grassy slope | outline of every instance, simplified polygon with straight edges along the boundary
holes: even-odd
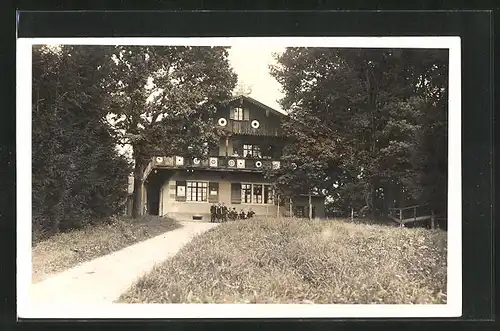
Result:
[[[174,302],[197,303],[410,303],[446,303],[446,233],[438,230],[409,229],[360,224],[351,224],[339,221],[304,221],[289,219],[285,220],[262,221],[254,220],[226,223],[196,238],[173,258],[143,277],[126,293],[121,296],[120,301],[131,303],[170,303]]]
[[[110,253],[121,249],[130,245],[180,227],[180,225],[172,219],[150,216],[135,220],[128,218],[117,219],[111,224],[94,226],[55,235],[45,240],[36,243],[32,249],[32,279],[35,283],[47,277],[48,275],[62,271],[78,264]]]

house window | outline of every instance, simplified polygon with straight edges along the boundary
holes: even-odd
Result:
[[[262,185],[258,184],[254,184],[253,187],[253,203],[257,203],[259,204],[263,203],[263,194]]]
[[[245,144],[243,146],[243,156],[246,157],[257,157],[261,158],[262,156],[261,150],[259,145]]]
[[[264,185],[264,203],[267,204],[273,204],[273,190],[271,186],[272,185]]]
[[[233,115],[232,119],[242,121],[244,117],[243,116],[243,108],[239,107],[237,107],[233,109]]]
[[[187,183],[186,196],[186,200],[188,201],[207,202],[208,184],[207,182],[202,182],[188,181]]]
[[[271,185],[261,184],[241,184],[241,203],[266,204],[273,204],[273,190]]]
[[[305,215],[305,207],[303,206],[296,206],[295,209],[295,216],[298,217],[304,217]]]
[[[244,203],[251,203],[251,196],[252,184],[242,184],[241,187],[241,202]]]

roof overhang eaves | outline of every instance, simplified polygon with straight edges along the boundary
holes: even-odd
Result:
[[[236,97],[226,100],[228,101],[223,102],[223,104],[229,104],[240,99],[242,99],[255,105],[270,111],[271,112],[278,116],[288,116],[288,114],[279,111],[269,106],[268,106],[257,100],[248,96],[241,95]]]

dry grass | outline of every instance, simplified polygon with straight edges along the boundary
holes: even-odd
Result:
[[[35,283],[41,281],[49,275],[59,272],[77,265],[78,264],[110,253],[119,250],[137,242],[151,238],[160,234],[180,227],[180,224],[171,219],[151,216],[147,216],[136,220],[129,218],[115,218],[107,225],[90,226],[85,228],[64,233],[60,233],[34,244],[32,251],[32,281]]]
[[[422,304],[446,302],[446,233],[439,230],[409,229],[361,224],[351,224],[340,221],[304,221],[293,219],[267,221],[253,220],[225,223],[196,238],[186,246],[172,259],[156,267],[120,297],[119,302],[136,303],[390,303],[407,303]]]

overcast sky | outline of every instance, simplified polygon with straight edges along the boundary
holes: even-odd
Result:
[[[252,91],[249,96],[271,107],[281,111],[281,108],[276,101],[282,97],[281,90],[281,85],[269,74],[269,65],[277,64],[273,57],[273,52],[282,53],[285,49],[282,47],[276,47],[265,45],[260,47],[237,45],[231,47],[229,51],[229,60],[231,65],[238,76],[238,81],[251,87]]]

